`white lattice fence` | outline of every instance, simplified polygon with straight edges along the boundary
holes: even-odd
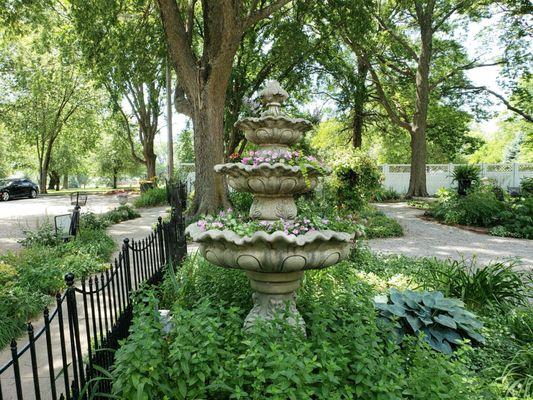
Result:
[[[497,184],[503,188],[520,186],[520,182],[523,177],[533,177],[533,163],[501,163],[499,164],[477,164],[480,168],[482,177],[487,177],[495,180]],[[426,167],[426,174],[427,190],[430,195],[434,194],[441,188],[450,188],[455,186],[451,178],[453,170],[460,164],[428,164]],[[387,164],[381,166],[384,177],[384,186],[393,189],[401,194],[406,194],[409,184],[410,165],[406,164]],[[182,172],[182,178],[186,181],[189,192],[193,190],[195,177],[194,168],[194,164],[188,163],[183,163],[177,166]]]
[[[482,177],[486,177],[492,179],[500,186],[504,188],[520,186],[520,182],[523,177],[533,177],[533,163],[500,163],[498,164],[477,164],[480,168]],[[442,187],[446,188],[455,187],[451,177],[453,171],[458,164],[428,164],[426,168],[426,174],[427,190],[430,195],[434,194]],[[406,164],[387,164],[381,166],[384,176],[384,186],[393,189],[399,193],[403,194],[407,192],[409,184],[410,165]]]

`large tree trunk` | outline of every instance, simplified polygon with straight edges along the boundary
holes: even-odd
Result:
[[[421,33],[421,49],[419,57],[416,75],[416,90],[415,111],[413,116],[411,138],[411,166],[409,188],[406,197],[428,197],[426,185],[426,135],[430,88],[429,81],[429,71],[432,54],[432,10],[426,9],[424,13],[420,7],[417,11]]]
[[[68,174],[65,174],[63,177],[63,189],[68,189],[69,187],[69,178]]]
[[[144,159],[146,163],[147,173],[147,180],[151,180],[156,177],[156,163],[157,157],[154,151],[154,145],[153,136],[151,140],[145,134],[145,141],[143,144],[143,151]]]
[[[360,148],[362,145],[362,134],[364,122],[364,107],[368,97],[368,91],[366,85],[366,80],[369,70],[367,65],[361,56],[358,56],[356,87],[355,99],[353,113],[352,136],[352,143],[354,148]]]
[[[409,188],[407,193],[407,197],[427,197],[428,195],[426,187],[426,156],[427,152],[426,147],[426,138],[425,131],[411,132],[411,166]]]
[[[192,214],[205,214],[214,212],[221,207],[228,207],[227,192],[224,176],[214,173],[214,165],[224,163],[224,146],[223,121],[225,96],[219,96],[207,89],[202,92],[199,106],[194,108],[193,114],[195,161],[195,197],[194,204],[191,210]]]
[[[47,185],[48,171],[46,167],[42,166],[40,167],[39,176],[39,189],[42,194],[46,194],[47,192]]]

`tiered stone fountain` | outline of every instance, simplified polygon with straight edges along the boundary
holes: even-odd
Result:
[[[297,236],[278,231],[271,233],[260,231],[250,236],[241,237],[231,230],[210,229],[206,231],[193,233],[193,239],[200,243],[200,251],[207,260],[219,266],[244,270],[249,278],[253,291],[254,306],[243,323],[246,329],[258,319],[273,319],[277,312],[290,310],[288,322],[304,329],[304,322],[297,310],[295,294],[305,270],[326,268],[335,264],[348,256],[354,236],[353,234],[328,230],[310,232]],[[295,218],[297,214],[294,196],[314,189],[323,170],[307,165],[305,176],[299,166],[294,166],[283,163],[251,165],[240,163],[227,163],[215,165],[215,172],[227,175],[229,185],[236,190],[254,193],[254,200],[250,210],[250,217],[259,220],[289,220]],[[303,119],[288,118],[280,108],[289,95],[276,81],[270,81],[259,97],[264,108],[261,116],[241,119],[235,125],[244,131],[247,139],[258,146],[260,150],[285,151],[299,141],[305,132],[312,128],[311,123]]]

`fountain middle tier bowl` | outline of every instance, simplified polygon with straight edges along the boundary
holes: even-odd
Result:
[[[290,195],[304,193],[314,189],[318,181],[318,177],[324,174],[323,170],[320,170],[310,165],[306,166],[307,179],[299,166],[293,166],[281,163],[271,164],[264,163],[256,165],[247,165],[240,163],[217,164],[214,169],[218,173],[224,174],[228,176],[228,182],[231,187],[238,191],[243,191],[265,196]],[[324,169],[327,173],[329,169]]]
[[[234,125],[245,132],[245,137],[252,143],[262,146],[270,146],[275,145],[290,146],[298,142],[301,138],[304,132],[312,129],[312,123],[303,119],[295,118],[291,118],[281,115],[273,116],[251,117],[241,119]]]
[[[282,231],[267,233],[262,231],[256,232],[252,235],[243,237],[230,230],[210,230],[193,234],[193,239],[200,243],[200,252],[208,261],[221,267],[239,269],[249,271],[267,273],[283,273],[325,268],[335,264],[348,257],[353,244],[354,234],[328,230],[311,232],[298,236],[286,234]]]

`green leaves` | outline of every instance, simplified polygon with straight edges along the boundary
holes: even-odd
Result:
[[[446,354],[451,354],[454,347],[460,344],[465,339],[470,339],[478,343],[484,343],[484,337],[476,331],[484,326],[477,320],[475,315],[464,309],[464,305],[460,300],[445,298],[441,292],[417,292],[409,290],[401,292],[393,288],[391,288],[388,300],[381,297],[375,298],[375,306],[380,312],[382,316],[390,320],[399,322],[402,329],[402,334],[412,334],[416,336],[423,334],[423,339],[434,349]]]

